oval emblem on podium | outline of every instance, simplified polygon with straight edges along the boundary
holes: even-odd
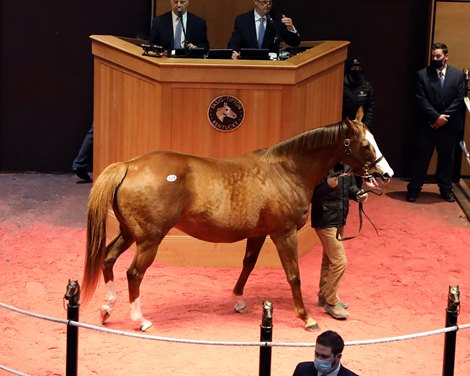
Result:
[[[244,107],[241,101],[236,97],[228,95],[220,96],[214,99],[209,106],[208,111],[208,119],[211,125],[216,129],[220,131],[227,132],[237,129],[242,123],[244,119]]]

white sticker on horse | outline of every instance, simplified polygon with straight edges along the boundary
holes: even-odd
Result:
[[[170,175],[168,175],[166,179],[169,182],[173,182],[177,180],[177,176],[172,174]]]

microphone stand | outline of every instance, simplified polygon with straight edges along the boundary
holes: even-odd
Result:
[[[266,16],[266,17],[269,24],[273,29],[274,27],[275,35],[273,41],[274,46],[276,46],[276,50],[277,60],[280,60],[280,43],[278,46],[277,44],[280,40],[277,29],[272,18],[268,13]]]

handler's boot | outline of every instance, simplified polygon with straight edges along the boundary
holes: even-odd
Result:
[[[324,307],[326,305],[326,301],[324,297],[319,295],[318,298],[317,305],[320,307]],[[349,303],[341,301],[339,301],[338,304],[339,304],[345,309],[347,309],[349,307]]]
[[[341,320],[341,319],[345,319],[349,316],[349,312],[339,303],[335,305],[324,304],[324,311],[328,314],[332,316],[333,318]]]

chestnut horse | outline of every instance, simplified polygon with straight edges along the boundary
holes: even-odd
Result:
[[[82,296],[84,301],[90,298],[96,288],[101,270],[106,284],[105,302],[101,308],[101,318],[103,323],[110,315],[116,300],[113,283],[113,266],[119,256],[136,242],[136,253],[127,273],[131,318],[144,331],[153,324],[142,315],[140,297],[140,285],[147,269],[155,259],[159,244],[173,226],[193,237],[210,242],[235,242],[246,238],[247,242],[242,271],[233,290],[236,300],[235,311],[243,311],[246,306],[243,296],[244,287],[257,259],[265,239],[269,235],[276,247],[293,295],[296,315],[303,320],[306,330],[318,329],[316,321],[309,316],[302,299],[297,250],[297,232],[307,221],[309,205],[314,188],[338,161],[348,163],[358,175],[370,178],[374,175],[386,180],[393,176],[393,171],[381,154],[371,133],[360,121],[361,116],[352,121],[348,120],[305,132],[268,148],[258,150],[239,157],[223,159],[206,158],[166,151],[159,151],[137,157],[127,162],[114,163],[106,168],[97,179],[90,193],[87,226],[87,250],[82,287]],[[119,232],[106,247],[106,219],[109,205],[111,205],[119,223]]]

